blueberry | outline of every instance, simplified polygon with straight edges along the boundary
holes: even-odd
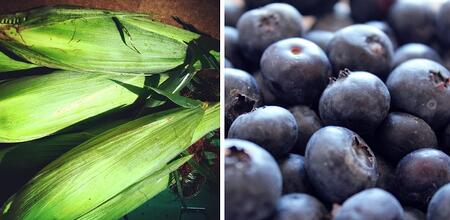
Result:
[[[435,14],[432,7],[434,1],[426,0],[399,0],[391,7],[388,20],[391,27],[393,28],[400,43],[408,43],[413,42],[424,43],[431,42],[434,36],[436,31]]]
[[[443,44],[447,45],[445,46],[450,46],[450,1],[446,1],[441,7],[438,13],[437,18],[437,29],[438,35]]]
[[[225,152],[225,217],[226,220],[260,220],[265,219],[271,215],[275,209],[277,201],[280,198],[282,190],[282,179],[280,171],[273,157],[266,151],[260,147],[250,142],[241,140],[231,139],[224,140]]]
[[[350,12],[347,5],[344,3],[340,2],[335,5],[335,10],[331,13],[330,13],[317,17],[316,20],[311,29],[314,30],[321,30],[325,31],[334,32],[338,31],[338,30],[351,25],[353,24],[353,22],[350,16]]]
[[[283,2],[290,4],[298,9],[300,13],[304,14],[305,15],[320,15],[326,13],[327,13],[333,10],[333,6],[339,1],[337,0],[284,0]]]
[[[445,152],[450,153],[450,122],[449,122],[446,127],[443,131],[441,135],[440,144],[440,146]]]
[[[225,0],[224,4],[225,18],[225,25],[230,26],[236,26],[236,24],[241,15],[245,12],[245,4],[244,0]]]
[[[277,41],[287,38],[301,36],[303,30],[302,23],[302,15],[293,7],[287,4],[279,3],[273,3],[260,8],[248,11],[242,15],[237,24],[237,28],[239,32],[239,43],[243,53],[246,58],[255,63],[258,63],[262,54],[266,48]]]
[[[373,27],[375,27],[384,32],[389,38],[390,39],[394,49],[397,48],[397,42],[395,34],[391,27],[386,22],[382,21],[370,21],[365,23],[365,24]]]
[[[280,198],[277,204],[276,212],[275,216],[272,220],[293,220],[297,219],[312,220],[325,220],[329,219],[329,214],[327,210],[321,202],[315,198],[307,194],[297,193],[285,195]]]
[[[417,209],[410,207],[405,207],[404,210],[404,220],[426,220],[426,215],[421,211]]]
[[[288,103],[295,104],[308,104],[313,105],[317,103],[322,92],[326,86],[331,75],[331,66],[325,53],[315,44],[307,40],[299,38],[291,38],[289,39],[281,40],[267,48],[262,57],[261,62],[261,71],[265,82],[276,97]]]
[[[315,132],[309,141],[306,149],[305,162],[307,174],[311,184],[320,197],[327,202],[340,203],[352,195],[360,191],[374,186],[378,178],[376,158],[371,150],[360,136],[348,129],[342,127],[332,126],[327,126]]]
[[[396,168],[396,188],[395,190],[402,203],[420,208],[426,208],[429,201],[435,192],[443,185],[450,182],[450,157],[441,151],[430,148],[423,149],[420,149],[413,152],[404,157],[398,164]]]
[[[420,148],[435,147],[438,145],[437,138],[431,127],[423,120],[410,114],[397,112],[394,112],[389,114],[377,130],[376,139],[377,137],[377,149],[380,153],[393,162],[397,162],[409,153]]]
[[[450,72],[441,65],[433,61],[425,59],[413,59],[403,63],[393,70],[387,80],[386,84],[391,95],[391,104],[394,109],[412,114],[421,118],[429,124],[433,129],[438,130],[450,119]]]
[[[333,72],[336,73],[345,68],[351,69],[353,71],[366,71],[374,74],[378,76],[382,79],[386,78],[390,71],[393,53],[393,47],[392,43],[386,34],[377,28],[367,25],[353,25],[342,29],[336,32],[335,35],[328,45],[328,56],[333,67]]]
[[[377,167],[379,176],[377,181],[376,186],[377,187],[390,192],[393,190],[393,186],[395,178],[395,165],[394,165],[378,155],[376,155],[377,163]]]
[[[296,154],[290,154],[285,158],[280,159],[278,163],[280,168],[283,179],[283,194],[294,193],[311,193],[312,189],[307,176],[305,168],[304,157]]]
[[[450,219],[450,183],[449,183],[440,188],[433,196],[428,206],[427,219],[432,220],[446,220]]]
[[[312,109],[307,106],[303,106],[299,105],[300,106],[294,106],[288,109],[295,118],[299,129],[297,130],[299,131],[296,144],[292,150],[292,152],[304,155],[307,143],[312,135],[318,130],[322,127],[322,123],[320,119],[316,113]]]
[[[344,202],[342,206],[337,212],[333,220],[400,220],[404,220],[404,212],[402,207],[397,199],[390,193],[378,188],[374,188],[372,189],[368,189],[358,193],[349,198]]]
[[[287,110],[281,107],[275,106],[267,106],[258,108],[251,112],[239,116],[233,123],[230,128],[228,135],[229,138],[234,138],[248,140],[259,145],[271,153],[274,157],[278,158],[288,153],[292,148],[296,142],[298,131],[298,127],[294,116]]]
[[[325,125],[337,125],[346,127],[365,137],[370,136],[387,115],[390,105],[390,96],[388,90],[382,81],[374,75],[367,72],[351,72],[348,70],[343,70],[338,78],[327,87],[320,98],[319,109],[320,116]]]
[[[334,33],[332,32],[320,30],[313,30],[305,34],[304,38],[314,43],[318,46],[324,51],[328,50],[327,49],[328,43],[330,42],[334,35]]]
[[[373,20],[384,20],[388,13],[390,8],[395,1],[396,0],[350,0],[351,16],[355,22],[361,23]]]
[[[396,50],[394,54],[392,65],[394,68],[406,61],[417,58],[420,58],[432,60],[439,63],[442,62],[440,57],[439,55],[435,50],[428,46],[424,44],[418,43],[410,43],[404,45]]]
[[[259,107],[262,102],[260,92],[257,85],[255,79],[251,75],[244,71],[236,69],[226,68],[224,72],[225,88],[225,118],[226,130],[237,117],[242,114],[251,111],[257,107]]]
[[[239,33],[238,33],[237,29],[233,28],[234,27],[225,26],[224,31],[225,51],[225,56],[232,64],[238,68],[245,68],[245,66],[243,56],[240,49],[238,41],[239,37]]]
[[[260,89],[261,93],[263,97],[264,103],[266,105],[270,105],[277,104],[278,102],[277,98],[276,98],[265,83],[263,78],[261,72],[257,71],[259,72],[254,73],[254,76]]]

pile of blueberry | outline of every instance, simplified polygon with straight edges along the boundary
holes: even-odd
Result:
[[[421,220],[450,220],[450,0],[244,0],[225,0],[225,7],[225,106],[226,139],[225,144],[225,216],[227,220],[288,220],[292,219],[309,220]]]

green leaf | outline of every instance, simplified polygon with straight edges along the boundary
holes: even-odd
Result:
[[[5,54],[1,52],[0,53],[0,72],[6,72],[22,70],[30,69],[35,68],[40,66],[37,65],[28,63],[15,60],[11,58]]]
[[[174,103],[182,107],[189,108],[196,108],[202,105],[202,102],[197,100],[191,99],[187,97],[186,97],[171,93],[167,91],[152,87],[146,87],[148,88],[161,95],[162,95],[170,100]]]

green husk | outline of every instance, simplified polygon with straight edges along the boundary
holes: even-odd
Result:
[[[66,152],[73,148],[103,132],[126,122],[125,120],[117,120],[84,131],[51,136],[29,142],[19,143],[6,148],[0,149],[0,175],[4,181],[1,182],[2,186],[0,189],[0,204],[7,200],[12,194],[18,190],[38,172],[48,164]]]
[[[24,70],[39,67],[38,65],[27,63],[15,60],[11,58],[5,54],[1,52],[0,53],[0,72],[6,72]]]
[[[186,156],[173,162],[156,172],[134,184],[123,191],[106,202],[102,204],[90,212],[78,218],[79,220],[86,219],[84,220],[101,219],[118,219],[141,205],[168,187],[169,179],[169,174],[191,159],[192,156]]]
[[[47,166],[4,205],[0,219],[77,219],[113,198],[136,183],[164,168],[166,164],[182,152],[192,143],[194,134],[204,133],[204,129],[194,132],[199,125],[205,111],[201,108],[189,109],[181,109],[177,108],[160,113],[143,117],[108,131],[84,143],[68,152]],[[111,209],[123,209],[128,212],[130,206],[123,206],[124,202],[134,202],[132,201],[124,201]]]
[[[198,38],[198,34],[168,25],[149,19],[147,15],[103,10],[62,7],[47,7],[16,14],[0,17],[0,44],[8,50],[30,62],[37,65],[80,72],[145,74],[160,73],[175,68],[185,61],[187,53],[188,43]]]
[[[139,88],[144,88],[145,76],[125,76],[104,74],[84,73],[80,73],[68,71],[56,71],[50,74],[26,77],[5,82],[0,85],[0,142],[8,143],[28,141],[47,136],[76,123],[105,112],[121,108],[131,104],[137,99],[140,91],[130,90],[127,85],[133,86]]]

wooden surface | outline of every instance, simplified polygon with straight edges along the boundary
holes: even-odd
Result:
[[[158,16],[155,17],[165,23],[179,26],[170,16],[177,16],[196,27],[203,32],[211,35],[216,38],[219,38],[220,34],[220,0],[11,0],[0,0],[0,14],[6,14],[42,6],[57,5],[76,5],[86,7],[128,11],[132,12],[149,13],[153,13]]]

